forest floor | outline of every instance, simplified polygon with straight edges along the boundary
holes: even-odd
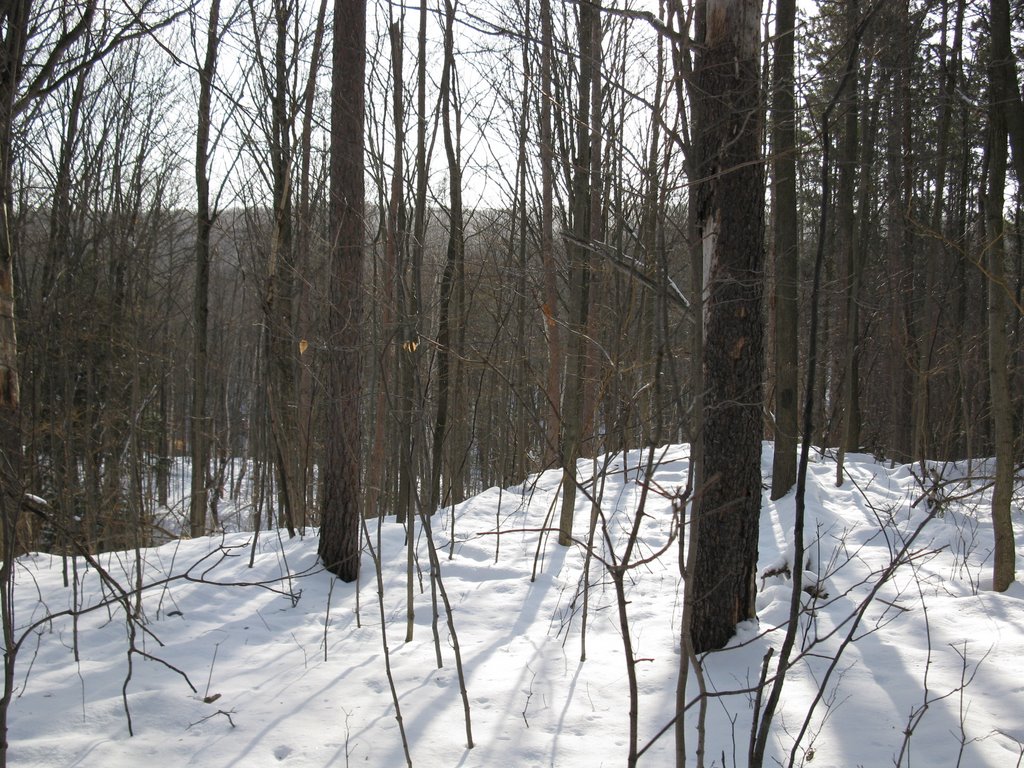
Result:
[[[674,765],[673,729],[650,743],[673,719],[679,668],[682,595],[672,498],[687,482],[687,448],[674,446],[658,450],[654,475],[647,478],[639,451],[600,460],[579,465],[589,492],[601,494],[594,556],[585,579],[585,546],[563,548],[541,531],[555,506],[560,472],[538,474],[519,487],[489,490],[431,519],[465,677],[474,745],[470,750],[453,637],[439,597],[438,645],[434,645],[428,547],[419,523],[414,532],[413,637],[406,643],[408,578],[404,528],[391,519],[368,522],[368,543],[381,554],[383,610],[372,555],[365,541],[360,585],[339,583],[317,565],[315,531],[289,540],[282,531],[236,532],[97,558],[102,568],[41,553],[20,558],[16,573],[17,693],[9,716],[11,766],[240,766],[402,766],[406,758],[385,662],[384,637],[412,764],[434,768],[461,766],[624,766],[629,746],[629,690],[616,592],[605,564],[624,553],[644,483],[648,489],[633,568],[624,577],[637,683],[640,766]],[[817,766],[1022,766],[1024,750],[1024,584],[1001,595],[990,590],[993,541],[983,465],[935,465],[942,502],[932,514],[914,467],[883,464],[866,455],[847,456],[848,479],[836,488],[834,459],[816,454],[809,469],[807,499],[808,580],[817,587],[806,599],[798,646],[804,648],[786,680],[764,763]],[[790,583],[782,568],[791,559],[794,495],[772,503],[764,493],[759,574],[758,621],[743,624],[730,647],[703,658],[705,765],[746,766],[754,696],[767,648],[780,646],[789,609]],[[688,765],[696,765],[701,707],[695,702],[684,716]],[[1024,521],[1020,483],[1014,513],[1018,562],[1024,562]],[[575,534],[585,541],[592,505],[580,495]],[[138,620],[126,621],[125,600],[142,584]],[[687,699],[697,699],[698,679],[690,673]],[[770,477],[771,444],[765,444],[763,468]]]

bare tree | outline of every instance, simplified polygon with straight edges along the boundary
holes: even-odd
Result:
[[[335,0],[331,120],[330,240],[331,257],[327,349],[327,434],[319,554],[326,568],[345,581],[355,581],[359,570],[362,449],[359,417],[362,313],[361,291],[364,245],[364,83],[366,63],[366,0]]]
[[[69,19],[63,33],[52,47],[42,55],[42,66],[24,92],[22,83],[32,25],[32,3],[28,0],[13,0],[0,10],[0,133],[0,487],[0,614],[5,649],[3,694],[0,698],[0,767],[7,765],[7,715],[14,689],[14,638],[13,593],[14,559],[18,551],[17,532],[21,501],[22,442],[20,396],[15,318],[13,203],[14,132],[17,115],[49,88],[68,52],[87,31],[92,22],[97,3],[88,2],[77,20]]]
[[[554,211],[554,151],[552,129],[552,110],[553,94],[552,71],[553,38],[550,0],[540,0],[541,42],[540,145],[542,186],[541,237],[540,245],[543,271],[544,297],[543,309],[547,347],[545,390],[546,402],[545,419],[546,435],[545,466],[558,460],[557,454],[561,424],[561,402],[562,334],[558,320],[559,308],[553,231]]]
[[[700,94],[697,149],[700,159],[696,209],[704,253],[705,294],[704,327],[704,414],[702,432],[704,490],[696,512],[690,542],[695,554],[691,635],[695,653],[723,646],[734,633],[737,623],[754,617],[755,577],[761,492],[760,466],[762,423],[763,322],[762,318],[764,187],[759,137],[760,77],[758,62],[760,5],[759,0],[707,0],[698,7],[697,90]]]
[[[258,17],[256,5],[250,0],[249,7],[253,33],[253,51],[261,89],[257,98],[270,103],[270,111],[260,119],[269,155],[270,184],[272,191],[272,215],[263,299],[266,398],[278,481],[281,516],[292,537],[306,495],[300,485],[299,429],[297,399],[299,354],[295,336],[294,312],[297,277],[294,216],[294,171],[297,161],[293,135],[300,100],[291,86],[297,82],[298,39],[290,52],[289,45],[298,22],[296,10],[290,2],[275,0],[272,8],[273,54],[265,54],[261,39],[269,24]],[[309,77],[315,77],[315,62]]]
[[[576,474],[586,418],[586,379],[591,272],[590,251],[599,217],[594,215],[603,189],[599,176],[600,165],[601,85],[601,20],[598,3],[585,3],[579,8],[579,67],[576,130],[576,154],[573,164],[572,205],[572,239],[569,245],[569,274],[571,346],[567,356],[568,369],[562,398],[561,417],[561,457],[563,473],[561,509],[558,541],[563,547],[572,544],[572,529],[576,498]]]
[[[194,327],[192,401],[190,420],[191,430],[191,461],[190,532],[193,537],[204,535],[206,531],[207,471],[210,452],[210,437],[207,408],[207,381],[209,337],[208,329],[211,235],[214,217],[210,204],[210,142],[212,93],[220,38],[219,24],[220,0],[211,0],[207,30],[205,59],[199,71],[200,82],[195,157],[195,177],[197,200],[194,301],[193,306]]]
[[[772,70],[772,236],[775,284],[774,371],[775,380],[774,445],[771,492],[773,500],[783,497],[796,481],[798,352],[798,245],[797,174],[795,130],[795,34],[796,0],[779,0],[776,11],[776,24]]]
[[[452,441],[451,437],[459,432],[455,422],[465,416],[456,412],[457,419],[451,419],[453,403],[461,406],[457,396],[461,390],[460,369],[461,341],[465,334],[464,301],[465,277],[465,220],[462,196],[461,125],[461,107],[457,92],[454,42],[455,2],[445,0],[444,33],[444,58],[440,88],[442,137],[448,166],[449,228],[445,260],[440,282],[440,295],[437,343],[437,404],[432,437],[432,459],[429,508],[432,512],[448,500],[454,503],[461,500],[460,480],[462,459],[460,455],[460,441]],[[448,445],[448,472],[444,473],[446,454],[445,446],[451,441],[457,445]],[[442,494],[442,474],[445,480]]]
[[[1011,513],[1014,477],[1014,453],[1013,412],[1009,389],[1007,329],[1008,284],[1005,277],[1004,212],[1004,190],[1006,182],[1008,132],[1005,106],[1009,91],[1006,62],[1011,61],[1010,32],[1010,14],[1008,0],[991,0],[991,47],[989,69],[989,120],[986,152],[988,164],[988,182],[984,191],[984,208],[986,223],[985,247],[988,288],[989,375],[991,392],[991,410],[995,443],[995,481],[992,494],[992,509],[995,540],[993,589],[1004,592],[1015,579],[1015,543]]]
[[[322,210],[322,185],[311,171],[313,150],[313,123],[318,76],[323,58],[323,45],[328,0],[320,0],[311,52],[310,67],[303,96],[302,132],[300,141],[298,219],[296,242],[297,269],[300,282],[296,312],[296,331],[300,345],[298,387],[300,474],[299,480],[302,490],[302,526],[306,524],[307,514],[313,502],[316,485],[313,470],[313,442],[314,388],[311,355],[307,353],[312,322],[310,304],[311,287],[309,277],[313,243],[322,243],[322,238],[315,236],[314,210]]]
[[[859,90],[860,79],[856,70],[844,80],[846,89],[841,98],[844,112],[844,129],[839,146],[836,215],[838,230],[836,236],[840,253],[842,319],[840,325],[842,336],[840,343],[842,368],[836,381],[840,382],[837,406],[840,422],[836,485],[842,485],[845,451],[855,451],[859,443],[860,431],[858,349],[859,328],[860,286],[862,269],[855,211],[858,151],[860,147],[859,126],[860,107]],[[853,32],[859,21],[858,0],[845,0],[846,45],[853,45]],[[858,67],[858,62],[851,58],[851,66]]]

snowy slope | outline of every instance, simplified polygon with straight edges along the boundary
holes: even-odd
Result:
[[[263,531],[250,569],[251,532],[179,542],[140,552],[142,592],[140,621],[126,623],[121,589],[132,589],[138,576],[135,552],[101,556],[98,561],[117,587],[85,563],[42,554],[21,558],[17,575],[18,693],[9,718],[12,766],[402,766],[405,759],[385,664],[374,562],[365,549],[360,586],[337,583],[316,562],[316,534],[291,540]],[[812,766],[1015,766],[1024,762],[1024,586],[999,596],[988,591],[992,538],[982,480],[968,480],[965,467],[942,466],[947,496],[966,496],[930,519],[912,468],[885,466],[866,456],[847,456],[850,480],[836,489],[834,461],[819,456],[810,467],[808,498],[809,577],[821,586],[801,624],[806,653],[788,674],[765,765],[785,764],[823,679],[822,697],[810,717],[794,763]],[[613,583],[601,561],[613,556],[600,530],[590,571],[586,661],[581,662],[584,547],[562,549],[540,532],[555,500],[560,474],[547,471],[517,488],[489,490],[454,509],[438,514],[431,521],[465,671],[475,747],[469,751],[453,645],[442,604],[439,625],[443,668],[436,668],[428,548],[417,524],[414,638],[406,643],[406,553],[403,528],[390,519],[368,527],[369,543],[382,553],[386,639],[410,754],[416,766],[624,766],[629,738],[627,673]],[[634,558],[648,561],[627,574],[628,616],[639,689],[639,745],[646,745],[674,716],[682,603],[671,494],[686,483],[687,449],[671,447],[659,451]],[[704,658],[706,765],[746,765],[753,695],[767,648],[779,646],[789,603],[789,581],[779,574],[759,582],[758,622],[743,626],[731,648]],[[622,555],[640,496],[644,455],[601,458],[602,473],[587,489],[597,494],[616,557]],[[774,504],[765,497],[760,544],[761,571],[787,563],[794,510],[792,494]],[[674,765],[671,729],[644,752],[639,765]],[[909,557],[880,588],[866,611],[860,606],[920,525]],[[689,765],[695,765],[700,706],[692,705],[685,721]],[[575,534],[585,540],[592,505],[580,496]],[[698,680],[690,673],[688,699],[698,696]],[[594,464],[586,460],[579,470],[590,481]],[[1013,518],[1022,543],[1020,504]],[[771,466],[771,444],[765,444],[764,468]],[[67,610],[93,607],[73,620]]]

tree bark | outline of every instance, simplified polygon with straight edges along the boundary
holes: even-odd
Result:
[[[796,482],[798,417],[798,244],[799,240],[797,212],[794,57],[796,0],[779,0],[777,7],[774,51],[772,109],[772,214],[775,284],[774,371],[775,379],[774,449],[771,494],[772,499],[782,498]]]
[[[321,67],[326,15],[328,0],[320,0],[311,52],[310,67],[303,96],[303,114],[300,150],[299,195],[296,240],[296,267],[299,289],[296,310],[296,335],[300,342],[298,379],[297,386],[300,469],[298,480],[301,492],[299,522],[304,530],[314,495],[313,419],[314,399],[314,378],[311,363],[312,353],[307,355],[311,326],[310,297],[312,280],[309,274],[310,254],[313,238],[311,165],[312,159],[312,124],[318,75]]]
[[[697,126],[700,173],[695,202],[704,255],[705,295],[703,360],[705,397],[702,432],[704,487],[694,521],[695,556],[691,636],[695,653],[723,647],[734,633],[737,623],[755,617],[755,582],[761,490],[760,466],[762,423],[763,326],[762,316],[764,187],[758,115],[761,95],[758,57],[760,4],[757,0],[706,0],[698,26],[697,92],[702,93]]]
[[[319,554],[324,566],[344,581],[355,581],[359,572],[362,450],[359,415],[360,405],[362,306],[361,295],[364,254],[364,91],[366,56],[365,42],[366,12],[365,0],[335,0],[330,152],[330,283],[329,288],[327,370],[327,434]]]
[[[13,190],[12,186],[14,106],[28,31],[29,2],[15,0],[0,16],[3,20],[0,68],[0,485],[0,609],[5,652],[3,694],[0,698],[0,766],[7,766],[7,715],[14,691],[14,610],[13,599],[14,559],[17,553],[16,535],[19,512],[22,459],[20,396],[15,319],[14,248],[11,218],[13,214]]]
[[[908,179],[903,130],[907,116],[907,78],[901,67],[909,41],[905,39],[889,47],[891,59],[888,67],[892,70],[887,113],[886,165],[887,169],[885,186],[887,229],[886,244],[888,267],[890,372],[887,448],[891,459],[903,462],[924,455],[915,451],[914,434],[915,411],[926,404],[926,397],[918,404],[912,394],[915,390],[927,392],[926,371],[917,371],[917,382],[909,364],[918,354],[916,343],[917,313],[913,299],[914,269],[906,215],[912,190],[908,188]],[[941,227],[941,208],[944,190],[944,168],[947,154],[940,127],[940,147],[937,154],[935,209]],[[937,228],[933,232],[936,248],[941,250],[943,246]],[[897,8],[899,21],[905,22],[905,5]],[[948,100],[943,102],[944,114],[949,115]],[[926,361],[928,355],[922,355],[919,360]],[[926,406],[919,413],[927,413]]]
[[[840,257],[842,319],[840,325],[841,331],[842,369],[840,381],[838,413],[840,418],[837,434],[838,450],[836,486],[843,484],[845,452],[856,450],[859,443],[860,428],[858,354],[857,348],[859,332],[859,286],[860,280],[859,247],[857,242],[856,199],[857,164],[859,144],[859,79],[856,70],[846,81],[846,89],[842,97],[844,112],[844,130],[838,153],[837,214],[837,241]],[[858,24],[858,0],[846,0],[845,10],[847,45],[853,45],[854,31]]]
[[[576,151],[572,192],[573,236],[568,248],[571,332],[566,379],[561,408],[561,457],[563,473],[561,506],[558,541],[563,547],[572,544],[572,529],[576,498],[576,465],[580,454],[585,412],[587,353],[587,337],[590,281],[590,251],[594,218],[593,194],[600,194],[601,187],[596,171],[599,167],[600,74],[601,24],[597,2],[580,5],[579,20],[580,68],[578,82],[578,95]]]
[[[553,220],[554,150],[552,130],[552,108],[553,96],[552,65],[553,39],[550,0],[541,0],[540,9],[541,31],[541,109],[540,140],[542,209],[541,214],[541,253],[544,281],[544,300],[543,309],[547,346],[545,436],[544,466],[548,467],[560,461],[558,451],[561,426],[561,388],[562,350],[557,283],[557,269],[554,252]]]
[[[404,107],[403,39],[401,22],[394,22],[390,28],[393,75],[393,121],[395,136],[392,174],[388,205],[386,257],[395,269],[393,290],[398,327],[395,331],[395,349],[398,354],[396,397],[396,422],[397,432],[393,457],[398,468],[398,490],[395,509],[396,519],[399,523],[414,519],[415,511],[414,441],[412,431],[412,417],[418,340],[410,322],[410,299],[406,276],[406,213],[403,194],[404,188],[405,118]]]
[[[442,132],[449,174],[449,233],[445,263],[440,286],[439,325],[437,341],[438,378],[437,389],[438,403],[434,423],[432,445],[432,463],[429,511],[434,513],[453,494],[455,482],[455,466],[450,466],[447,474],[442,471],[445,465],[445,443],[449,435],[449,416],[453,389],[451,357],[452,339],[460,338],[461,304],[458,298],[465,254],[461,167],[457,140],[459,127],[452,124],[453,115],[458,122],[458,108],[454,97],[452,81],[455,75],[454,36],[454,7],[449,0],[445,0],[444,60],[441,83],[442,119]],[[445,490],[442,496],[442,475],[446,476]]]
[[[427,221],[427,205],[429,162],[427,151],[427,122],[426,81],[427,59],[426,47],[428,10],[426,0],[421,0],[419,11],[419,26],[417,34],[416,141],[414,174],[416,178],[411,249],[408,275],[403,271],[403,285],[409,286],[402,307],[408,341],[416,347],[411,354],[403,356],[404,367],[402,381],[404,411],[402,429],[409,454],[408,458],[410,479],[418,478],[420,474],[419,463],[424,452],[419,439],[424,410],[423,400],[419,393],[420,362],[423,352],[418,350],[421,334],[421,311],[422,279]],[[416,489],[411,488],[412,506],[418,505]]]
[[[991,25],[992,49],[989,70],[988,182],[984,197],[987,235],[985,239],[988,288],[988,359],[991,396],[991,414],[995,444],[995,480],[992,493],[994,540],[993,590],[1004,592],[1015,579],[1015,545],[1011,514],[1014,473],[1014,450],[1013,411],[1009,388],[1007,316],[1008,284],[1005,271],[1004,213],[1004,190],[1006,183],[1008,129],[1005,104],[1009,90],[1006,80],[1007,62],[1012,55],[1010,45],[1010,15],[1008,0],[991,0]]]
[[[219,20],[220,0],[212,0],[207,32],[207,45],[204,63],[199,73],[200,82],[195,164],[195,175],[197,198],[194,299],[193,310],[193,373],[190,423],[191,429],[191,487],[189,520],[191,537],[197,537],[206,534],[207,467],[210,451],[210,439],[206,400],[208,359],[208,331],[210,263],[210,242],[213,219],[210,205],[209,153],[213,80],[216,70],[219,41]]]

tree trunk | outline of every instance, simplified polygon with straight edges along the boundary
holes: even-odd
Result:
[[[887,228],[886,244],[888,267],[890,371],[889,399],[888,452],[891,458],[902,462],[918,455],[914,449],[914,414],[917,407],[912,394],[915,388],[927,390],[924,371],[918,371],[919,382],[915,383],[910,363],[917,356],[915,306],[912,293],[914,280],[913,255],[909,250],[906,214],[911,190],[906,188],[904,133],[907,105],[906,78],[900,68],[905,44],[891,46],[891,68],[893,75],[889,90],[886,138],[886,175],[885,188]],[[942,169],[947,155],[943,147],[937,155],[936,211],[940,211],[944,185]],[[942,249],[940,238],[934,237],[936,247]]]
[[[798,244],[799,240],[796,179],[794,49],[796,0],[779,0],[777,7],[773,72],[772,117],[772,218],[776,293],[775,298],[774,354],[775,380],[774,448],[771,495],[772,499],[782,498],[796,482],[798,417]]]
[[[996,467],[992,498],[993,527],[995,536],[993,590],[1004,592],[1015,579],[1015,545],[1011,514],[1014,474],[1014,443],[1013,414],[1008,375],[1007,301],[1009,287],[1005,275],[1004,206],[1007,160],[1007,125],[1005,107],[1008,91],[1006,63],[1012,55],[1010,45],[1010,16],[1008,0],[991,0],[992,59],[989,65],[988,183],[984,195],[988,291],[989,372]]]
[[[837,196],[837,242],[840,254],[841,294],[841,367],[838,409],[839,421],[836,437],[838,444],[837,472],[836,485],[842,485],[845,453],[858,447],[860,426],[857,360],[857,348],[859,325],[859,283],[860,271],[858,263],[857,224],[855,214],[859,124],[859,79],[855,71],[846,81],[846,90],[841,98],[845,112],[843,136],[839,146]],[[845,8],[847,45],[853,45],[854,31],[858,23],[858,0],[846,0]]]
[[[406,278],[406,214],[403,195],[404,183],[405,121],[404,106],[403,41],[401,22],[394,22],[390,28],[390,36],[393,71],[393,118],[395,141],[392,176],[388,204],[387,243],[388,259],[395,267],[393,292],[398,326],[395,331],[394,346],[398,357],[395,405],[397,430],[394,452],[395,464],[398,468],[398,489],[395,511],[397,522],[404,522],[415,516],[414,442],[412,432],[412,420],[415,362],[417,357],[418,341],[409,321],[410,301]]]
[[[404,228],[404,211],[402,206],[404,134],[401,24],[397,21],[390,24],[389,33],[392,73],[392,111],[394,134],[392,165],[385,220],[385,250],[379,302],[383,347],[378,355],[377,378],[371,458],[367,481],[366,515],[382,517],[388,501],[383,489],[386,464],[397,470],[398,496],[393,500],[397,523],[404,523],[409,508],[408,469],[405,462],[406,451],[402,416],[404,390],[399,391],[407,356],[415,352],[415,346],[408,342],[402,329],[398,306],[401,235]],[[393,416],[399,432],[386,441],[386,428]],[[391,444],[390,458],[385,460],[385,441]]]
[[[697,125],[700,172],[695,201],[704,256],[705,294],[703,362],[705,397],[702,433],[704,488],[695,517],[691,546],[696,546],[691,633],[695,653],[725,646],[738,623],[755,617],[755,582],[761,490],[760,466],[762,423],[763,326],[762,314],[764,187],[759,129],[760,79],[758,60],[760,4],[757,0],[706,0],[698,26],[697,92],[702,93]]]
[[[439,325],[437,340],[438,352],[437,406],[433,431],[432,448],[432,463],[429,510],[432,514],[451,496],[455,479],[454,460],[449,464],[447,474],[443,470],[445,463],[445,443],[449,436],[450,402],[452,398],[451,352],[453,335],[458,341],[461,318],[461,303],[458,298],[465,244],[461,184],[461,167],[457,140],[458,126],[452,126],[453,112],[458,120],[452,80],[454,76],[454,8],[450,1],[445,1],[444,61],[441,81],[442,121],[442,132],[449,174],[449,233],[445,264],[440,286]],[[442,496],[442,475],[445,479],[445,490]]]
[[[572,194],[573,220],[573,237],[568,249],[571,331],[568,367],[561,411],[561,456],[563,471],[562,494],[558,541],[563,547],[572,544],[572,528],[576,498],[576,473],[585,418],[588,319],[590,278],[590,251],[593,232],[594,214],[593,195],[600,194],[601,186],[595,170],[599,161],[601,24],[598,4],[587,3],[580,7],[579,26],[580,69],[578,83],[578,97],[576,153]]]
[[[541,0],[540,8],[541,26],[541,108],[540,143],[542,194],[541,229],[541,253],[544,282],[544,298],[543,311],[547,346],[546,389],[544,466],[549,467],[559,461],[558,451],[561,428],[561,403],[562,333],[558,322],[559,310],[553,231],[554,210],[553,199],[554,171],[554,151],[552,129],[552,112],[553,92],[551,56],[553,51],[552,28],[550,0]]]
[[[293,324],[296,265],[293,232],[293,178],[294,156],[291,139],[294,114],[290,99],[287,66],[291,13],[289,5],[281,0],[274,0],[274,16],[276,37],[272,73],[268,67],[264,73],[266,95],[271,103],[271,121],[269,126],[270,160],[273,188],[273,219],[265,299],[267,372],[266,376],[267,398],[279,486],[280,514],[290,536],[295,536],[295,523],[301,503],[297,409],[297,358]]]
[[[210,207],[209,153],[213,80],[216,70],[219,35],[218,31],[220,0],[213,0],[210,10],[205,60],[200,73],[199,105],[195,165],[197,200],[194,301],[193,310],[194,333],[193,344],[193,372],[191,418],[191,464],[190,533],[193,538],[206,534],[206,503],[207,495],[206,476],[210,450],[210,437],[206,402],[208,359],[208,301],[210,270],[210,241],[213,217]]]
[[[403,270],[403,285],[409,286],[402,307],[408,341],[413,347],[412,353],[403,356],[402,396],[405,409],[401,428],[409,453],[408,459],[410,476],[419,486],[419,460],[424,452],[418,439],[424,411],[423,401],[418,391],[420,378],[420,359],[424,353],[418,348],[421,337],[421,312],[422,278],[427,222],[427,202],[429,170],[427,148],[427,111],[426,88],[427,55],[426,50],[428,9],[426,0],[421,0],[419,11],[419,26],[417,36],[417,62],[415,175],[416,179],[411,250],[407,280]],[[410,490],[413,505],[418,504],[418,494],[415,488]]]
[[[300,151],[299,197],[296,240],[296,267],[299,289],[296,311],[296,334],[300,345],[297,389],[298,409],[298,432],[300,463],[298,479],[301,489],[299,523],[304,529],[307,524],[307,514],[313,502],[314,477],[313,466],[313,405],[314,377],[311,363],[312,353],[307,354],[311,322],[309,305],[312,279],[309,275],[310,254],[313,230],[311,193],[312,127],[317,77],[320,71],[328,0],[320,0],[311,55],[311,61],[303,98],[303,118]]]
[[[358,577],[360,545],[360,492],[362,461],[359,414],[360,402],[362,307],[361,297],[364,237],[364,91],[366,58],[365,39],[366,13],[365,0],[335,0],[333,66],[331,93],[330,194],[330,274],[326,373],[327,397],[327,434],[319,554],[324,566],[344,581],[352,582]]]
[[[0,698],[0,766],[7,766],[7,716],[15,685],[13,580],[14,576],[14,559],[18,552],[16,540],[21,491],[22,446],[19,381],[15,322],[14,249],[11,217],[13,213],[13,141],[14,101],[28,28],[29,2],[16,0],[5,14],[6,27],[2,31],[2,60],[0,64],[0,527],[0,614],[5,652],[3,694]]]
[[[534,75],[530,65],[531,41],[524,37],[520,53],[523,73],[518,131],[516,170],[516,189],[509,243],[509,269],[515,276],[515,354],[508,398],[509,420],[504,445],[499,441],[502,457],[498,479],[501,487],[505,488],[526,477],[529,470],[529,452],[532,432],[526,400],[530,385],[528,378],[530,354],[527,326],[528,260],[528,237],[529,219],[527,195],[528,151],[530,124],[530,109]],[[531,25],[531,3],[527,2],[523,5],[522,18],[523,28],[529,29]],[[485,480],[484,487],[489,485]]]

